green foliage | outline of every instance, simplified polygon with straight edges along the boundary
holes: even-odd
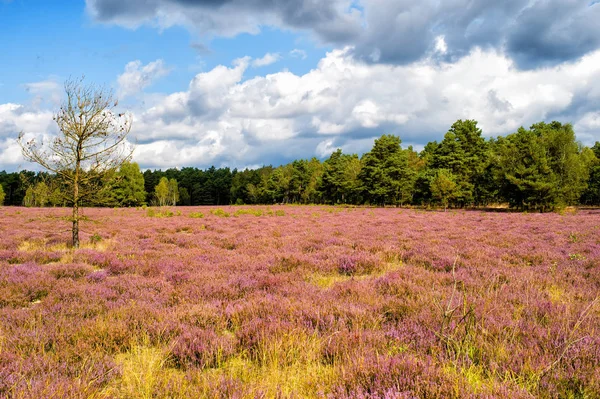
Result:
[[[548,124],[541,122],[532,126],[531,129],[541,140],[548,155],[549,164],[555,177],[557,184],[557,203],[568,205],[575,204],[587,186],[587,181],[589,174],[589,163],[592,158],[592,154],[587,152],[583,152],[581,146],[576,140],[572,125],[555,122]]]
[[[430,191],[433,199],[435,200],[446,209],[448,206],[449,202],[461,195],[460,188],[456,181],[456,177],[449,169],[438,169],[430,184]]]
[[[542,123],[534,124],[529,131],[521,127],[516,133],[498,139],[495,149],[498,156],[498,180],[502,187],[503,194],[510,205],[521,209],[546,211],[567,205],[575,204],[587,188],[590,168],[594,158],[591,152],[583,149],[575,140],[575,135],[571,125],[554,122],[548,124]]]
[[[169,200],[169,179],[163,176],[160,180],[159,184],[155,187],[155,195],[159,206],[164,206],[168,204]]]
[[[91,237],[90,235],[90,240],[89,238],[91,244],[96,244],[102,241],[102,235],[101,237],[98,233],[94,233]]]
[[[428,160],[432,169],[448,169],[455,177],[456,187],[453,200],[462,205],[469,205],[476,201],[481,202],[481,198],[476,198],[475,184],[481,177],[488,163],[487,146],[481,130],[477,126],[477,122],[473,120],[458,120],[451,127],[440,144],[434,144],[428,148]]]
[[[172,178],[168,180],[168,198],[171,205],[175,206],[179,200],[179,192],[178,183],[176,179]]]
[[[262,209],[252,208],[244,208],[242,209],[238,209],[234,214],[234,216],[248,215],[253,215],[258,217],[263,215],[263,211]]]
[[[34,188],[34,194],[35,202],[36,206],[40,207],[44,207],[48,202],[51,193],[49,188],[45,182],[41,181],[36,184]]]
[[[140,206],[145,204],[146,194],[144,183],[144,176],[141,172],[138,164],[127,162],[122,164],[119,170],[116,174],[113,180],[111,194],[112,201],[111,202],[118,206],[125,207],[133,207]]]
[[[6,196],[3,188],[1,184],[0,187],[0,206],[3,205],[4,201]]]
[[[588,165],[589,175],[586,189],[583,193],[580,202],[587,205],[600,205],[600,142],[596,142],[594,146],[590,149],[586,148],[582,149],[582,155],[585,160],[584,162]]]
[[[186,206],[190,206],[191,198],[188,191],[186,187],[180,187],[179,190],[179,200],[178,204]]]
[[[385,134],[376,140],[372,149],[360,158],[357,154],[345,154],[338,148],[322,163],[317,158],[299,160],[277,167],[268,166],[240,171],[213,167],[203,170],[189,168],[146,171],[142,174],[135,163],[124,163],[103,189],[111,188],[110,202],[92,202],[82,198],[81,203],[87,205],[138,206],[148,203],[159,205],[207,205],[301,203],[397,205],[438,205],[461,207],[508,203],[512,207],[524,210],[555,211],[574,204],[600,205],[600,142],[591,148],[583,147],[577,142],[571,125],[557,122],[535,124],[528,130],[522,128],[508,136],[485,140],[475,120],[458,120],[450,128],[441,142],[431,141],[419,154],[410,147],[402,149],[400,137]],[[0,172],[0,183],[5,193],[4,204],[11,205],[41,206],[46,205],[61,206],[70,205],[65,185],[57,185],[55,175],[23,171],[19,173]],[[448,192],[449,182],[456,185]]]
[[[65,204],[65,196],[61,189],[57,187],[52,192],[49,197],[49,203],[53,206],[64,206]]]
[[[360,197],[361,183],[359,176],[362,166],[360,160],[356,154],[349,155],[344,153],[339,149],[332,153],[329,159],[324,162],[323,167],[323,173],[320,186],[321,195],[326,202],[335,204],[356,203]]]
[[[148,217],[165,218],[176,216],[174,212],[169,209],[163,209],[147,208],[147,210],[146,214]],[[181,215],[178,211],[177,216]]]
[[[409,166],[407,153],[401,149],[400,145],[401,141],[399,137],[391,135],[384,135],[375,141],[374,145],[371,151],[365,154],[362,158],[362,167],[359,177],[362,182],[366,198],[372,203],[381,204],[379,205],[391,204],[395,205],[401,203],[402,199],[411,198],[414,191],[414,186],[417,175],[416,171]]]
[[[504,194],[510,205],[524,210],[533,209],[539,209],[543,210],[556,202],[557,196],[557,180],[551,169],[549,160],[541,138],[533,131],[520,128],[517,133],[512,134],[503,139],[499,139],[497,148],[500,158],[500,178],[503,182]]]
[[[211,214],[218,217],[229,217],[230,215],[229,213],[220,208],[218,208],[210,211]]]
[[[59,204],[62,196],[60,190],[57,188],[53,193],[49,187],[43,180],[36,182],[34,186],[29,186],[26,191],[23,200],[23,205],[27,207],[44,207],[49,203],[53,205]]]
[[[191,212],[188,216],[191,218],[204,218],[204,214],[200,212]]]
[[[31,207],[35,206],[34,190],[31,186],[27,188],[25,195],[23,199],[23,205],[27,207]]]

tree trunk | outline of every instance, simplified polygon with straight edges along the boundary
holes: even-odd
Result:
[[[73,248],[79,248],[79,200],[78,196],[79,194],[79,190],[78,181],[74,186],[74,198],[72,214],[73,218],[72,235],[72,241]]]
[[[73,248],[79,248],[79,187],[79,180],[81,169],[81,164],[82,144],[79,140],[77,147],[75,167],[73,182],[73,210],[72,214],[73,218],[72,235],[72,244]]]

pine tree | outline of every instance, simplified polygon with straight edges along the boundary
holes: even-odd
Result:
[[[125,207],[138,206],[145,204],[146,194],[145,187],[144,176],[141,172],[138,164],[126,162],[120,168],[115,177],[111,195],[116,205]]]

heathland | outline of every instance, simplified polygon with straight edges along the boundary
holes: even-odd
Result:
[[[350,208],[315,206],[231,207],[84,209],[80,249],[70,248],[69,209],[0,207],[0,398],[185,398],[189,397],[226,398],[471,398],[600,398],[600,213],[596,209],[559,214],[464,211],[435,212],[392,208]]]

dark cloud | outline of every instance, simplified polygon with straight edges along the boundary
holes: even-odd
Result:
[[[203,34],[226,35],[255,31],[265,24],[310,31],[321,41],[339,45],[351,45],[355,47],[355,56],[370,62],[400,64],[409,63],[434,53],[436,38],[443,36],[448,47],[442,58],[448,61],[457,60],[476,46],[486,48],[491,47],[505,49],[522,68],[552,65],[575,59],[600,47],[600,4],[576,0],[504,0],[500,1],[478,0],[363,0],[359,2],[360,12],[352,0],[129,0],[87,0],[88,8],[93,16],[100,21],[134,25],[157,19],[161,15],[183,15],[187,19],[174,22],[194,27]]]
[[[433,53],[436,37],[443,36],[448,48],[444,56],[447,61],[458,59],[475,47],[505,49],[521,68],[532,68],[542,65],[555,65],[564,61],[572,60],[600,47],[600,5],[590,5],[580,0],[533,0],[528,3],[521,0],[490,1],[486,0],[423,1],[409,0],[389,0],[386,7],[374,7],[382,1],[366,0],[365,12],[366,28],[356,44],[356,54],[366,60],[402,64],[409,63]]]
[[[136,20],[142,20],[154,17],[158,7],[158,0],[141,0],[133,1],[111,0],[102,0],[96,1],[92,0],[87,2],[87,4],[91,9],[95,18],[103,22],[109,22],[116,21],[120,22],[125,19]]]
[[[529,67],[545,64],[552,65],[577,58],[600,47],[600,4],[587,4],[583,1],[577,0],[565,0],[555,1],[545,0],[536,2],[519,14],[514,23],[514,28],[507,37],[507,49],[518,62],[520,66]]]
[[[202,0],[86,0],[88,10],[93,17],[99,21],[134,26],[160,18],[160,15],[178,15],[182,18],[175,22],[194,27],[202,34],[229,35],[241,32],[252,32],[264,25],[278,25],[282,27],[314,31],[319,38],[327,42],[345,43],[359,34],[360,30],[359,20],[343,10],[350,4],[349,0]]]

